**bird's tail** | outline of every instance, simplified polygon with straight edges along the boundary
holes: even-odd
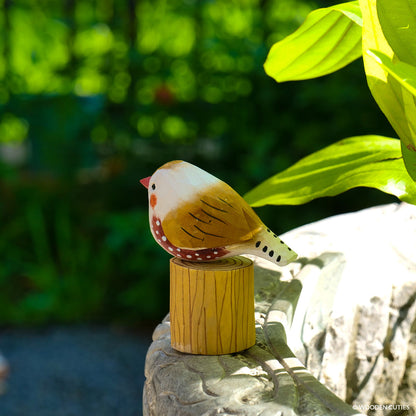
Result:
[[[299,256],[289,247],[275,234],[269,229],[265,227],[261,229],[258,233],[256,233],[252,240],[244,245],[245,253],[252,254],[270,261],[280,266],[283,266],[295,260]]]

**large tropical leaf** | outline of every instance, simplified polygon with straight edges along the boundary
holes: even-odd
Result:
[[[401,61],[416,65],[416,2],[397,0],[377,0],[377,13],[383,33],[386,39],[394,52]]]
[[[304,23],[292,34],[272,46],[264,66],[267,74],[279,82],[294,80],[303,80],[322,76],[333,72],[345,66],[362,55],[361,42],[361,29],[362,21],[360,8],[357,1],[354,1],[312,11],[307,17]]]
[[[405,146],[403,140],[401,143],[401,148],[404,161],[407,170],[410,175],[413,179],[416,178],[416,162],[415,153],[414,149]]]
[[[403,146],[408,150],[403,153],[406,167],[412,178],[416,181],[416,173],[410,167],[416,164],[416,117],[416,107],[413,94],[402,85],[397,78],[389,74],[380,63],[380,59],[375,59],[374,53],[364,53],[363,57],[368,85],[375,100],[403,142]],[[398,59],[383,33],[378,16],[382,16],[381,21],[397,21],[396,17],[388,17],[384,16],[387,12],[393,15],[397,13],[401,14],[407,0],[395,0],[390,7],[387,2],[370,0],[360,0],[360,5],[363,17],[363,51],[373,50],[384,55],[395,63]],[[391,32],[411,29],[404,27],[400,28],[393,24],[388,24],[389,37],[399,37],[399,33],[393,36]],[[403,55],[403,49],[400,45],[400,54]],[[384,6],[377,9],[378,3]],[[412,16],[407,20],[411,22]],[[399,19],[400,23],[404,21]],[[408,64],[412,63],[407,60]]]
[[[382,53],[378,51],[372,50],[368,50],[367,54],[374,57],[381,66],[387,72],[395,79],[410,93],[414,96],[416,96],[416,67],[401,61],[398,61],[394,63],[392,61],[389,57]]]
[[[361,136],[344,139],[306,157],[287,169],[270,178],[245,195],[247,202],[253,206],[261,206],[269,204],[282,205],[293,205],[305,203],[319,197],[336,195],[356,187],[372,187],[394,195],[406,202],[416,203],[416,185],[409,176],[404,166],[399,140],[378,136]]]

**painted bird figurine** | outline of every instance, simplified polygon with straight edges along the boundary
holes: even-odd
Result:
[[[210,261],[240,254],[253,254],[283,266],[296,259],[298,255],[263,224],[259,217],[240,195],[224,182],[203,170],[185,161],[171,161],[158,168],[153,175],[139,181],[148,189],[149,205],[149,221],[152,234],[156,241],[170,254],[183,259],[193,261]]]

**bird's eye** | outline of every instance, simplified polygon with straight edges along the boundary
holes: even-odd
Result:
[[[152,190],[155,190],[156,189],[156,185],[154,184],[151,185]]]

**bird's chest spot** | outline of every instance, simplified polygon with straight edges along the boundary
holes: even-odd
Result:
[[[157,198],[155,194],[151,194],[150,199],[150,205],[153,209],[156,206],[157,202]]]
[[[195,250],[183,248],[178,247],[173,245],[167,238],[163,230],[162,225],[160,219],[155,216],[152,216],[151,225],[151,231],[153,236],[158,243],[168,252],[176,257],[181,258],[192,261],[211,261],[225,256],[230,252],[223,247],[211,248]]]

